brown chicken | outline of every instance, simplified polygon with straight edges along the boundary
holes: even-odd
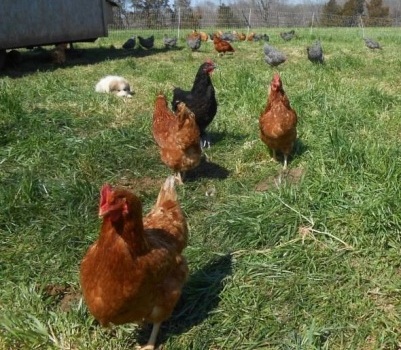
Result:
[[[153,117],[153,123],[152,130],[154,138],[160,149],[161,160],[170,168],[174,171],[176,178],[181,185],[183,183],[181,173],[194,168],[199,165],[202,152],[200,142],[200,131],[195,119],[195,115],[189,110],[183,102],[178,103],[175,114],[168,108],[165,95],[159,94],[156,99]]]
[[[58,64],[64,64],[66,61],[66,57],[67,43],[59,43],[61,44],[57,44],[53,50],[51,51],[50,52],[51,59],[53,63]]]
[[[80,279],[84,298],[89,310],[102,326],[115,325],[133,322],[137,323],[148,322],[154,324],[148,343],[141,349],[154,350],[159,329],[162,322],[170,316],[179,298],[188,274],[188,267],[182,252],[186,245],[188,232],[186,221],[179,205],[174,185],[174,176],[169,176],[162,187],[155,205],[146,217],[142,219],[142,206],[139,198],[130,191],[123,188],[114,188],[107,184],[102,187],[100,197],[99,216],[103,218],[99,239],[91,245],[81,263],[80,270]]]
[[[206,41],[204,42],[208,41],[209,37],[207,33],[201,31],[200,33],[199,31],[199,33],[201,40],[202,41]]]
[[[230,43],[221,39],[219,35],[214,35],[213,41],[215,50],[217,51],[220,56],[220,54],[224,55],[227,52],[235,52],[234,48],[232,47]]]
[[[281,79],[279,74],[277,72],[272,79],[266,107],[259,119],[260,136],[262,141],[272,150],[273,158],[276,158],[276,151],[283,153],[284,159],[284,169],[286,169],[288,157],[292,150],[297,136],[297,132],[296,128],[297,122],[297,113],[291,108],[290,103],[283,88]]]
[[[246,39],[246,34],[242,32],[243,33],[238,34],[238,39],[241,41],[245,41]]]
[[[255,36],[255,34],[256,33],[253,32],[249,33],[247,37],[247,41],[253,41]]]

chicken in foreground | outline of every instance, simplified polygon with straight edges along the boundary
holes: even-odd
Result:
[[[232,46],[228,41],[223,40],[218,36],[220,35],[214,35],[214,37],[213,41],[215,50],[217,51],[219,55],[223,55],[227,52],[235,52],[234,48]]]
[[[168,167],[172,169],[179,184],[183,184],[181,173],[194,168],[199,165],[201,158],[202,151],[200,145],[200,134],[199,129],[196,123],[194,114],[187,108],[183,102],[177,103],[175,115],[168,107],[165,95],[159,94],[156,99],[153,117],[153,121],[152,130],[154,138],[159,147],[161,159]]]
[[[139,44],[146,49],[150,49],[153,48],[154,44],[154,35],[151,36],[147,38],[144,38],[140,36],[138,36]]]
[[[283,153],[284,159],[284,169],[286,169],[288,157],[293,149],[297,134],[296,126],[297,124],[297,113],[291,108],[290,103],[283,88],[281,79],[279,74],[277,72],[272,79],[266,107],[259,119],[260,137],[263,142],[272,150],[273,158],[276,158],[276,151]]]
[[[366,38],[368,37],[364,38],[365,44],[368,48],[373,50],[376,49],[382,49],[382,48],[378,42],[370,38]]]
[[[313,63],[318,63],[323,64],[324,62],[323,50],[321,45],[320,40],[317,40],[314,44],[308,47],[307,48],[307,55],[309,60]]]
[[[200,66],[197,73],[191,90],[189,91],[182,90],[181,88],[175,88],[173,91],[172,110],[177,111],[177,106],[179,102],[184,102],[189,109],[195,114],[195,119],[200,131],[202,147],[210,147],[210,141],[206,133],[206,129],[213,120],[217,111],[217,104],[214,87],[210,76],[216,67],[216,65],[209,58]]]
[[[271,66],[277,66],[285,62],[287,58],[284,54],[272,46],[268,44],[265,44],[264,46],[265,62]]]
[[[122,188],[114,188],[107,184],[102,187],[100,195],[99,216],[103,218],[99,238],[89,248],[81,263],[80,270],[80,279],[84,298],[89,310],[102,326],[117,325],[133,322],[137,323],[148,322],[154,324],[148,343],[140,349],[154,350],[160,324],[170,316],[179,298],[188,274],[188,267],[182,252],[187,244],[188,231],[186,222],[177,199],[174,183],[174,178],[170,175],[162,186],[155,205],[146,217],[142,219],[142,207],[140,199],[129,190]]]

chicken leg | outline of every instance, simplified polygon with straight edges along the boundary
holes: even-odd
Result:
[[[283,169],[285,170],[287,167],[287,161],[288,155],[286,154],[284,154],[284,162]]]
[[[142,347],[136,347],[137,350],[154,350],[158,333],[161,325],[160,321],[159,323],[154,323],[153,326],[149,339],[146,345]]]
[[[178,181],[177,182],[179,185],[183,185],[183,181],[182,178],[184,174],[182,175],[181,176],[181,172],[177,172],[174,174],[174,178]]]

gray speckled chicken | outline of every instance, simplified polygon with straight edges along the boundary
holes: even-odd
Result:
[[[271,66],[277,66],[285,62],[286,60],[286,56],[281,52],[272,46],[267,44],[264,45],[265,62]]]
[[[163,40],[163,42],[165,46],[165,48],[170,49],[175,48],[177,44],[177,39],[176,37],[170,38],[165,33]]]
[[[196,51],[200,48],[201,44],[201,37],[199,36],[188,36],[186,40],[188,46],[192,51]]]
[[[370,38],[366,38],[368,37],[364,38],[365,44],[367,47],[373,50],[376,49],[382,49],[382,48],[378,42]]]
[[[319,40],[317,40],[311,46],[307,47],[307,55],[309,60],[313,63],[318,63],[323,64],[324,62],[323,50],[321,44]]]
[[[288,41],[292,40],[296,35],[295,36],[295,31],[293,30],[286,32],[281,32],[280,35],[283,40]]]

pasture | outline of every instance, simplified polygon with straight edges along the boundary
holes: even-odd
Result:
[[[129,187],[141,196],[145,213],[154,203],[161,184],[171,172],[161,161],[151,133],[151,121],[156,94],[161,91],[171,100],[173,86],[190,89],[198,66],[209,57],[219,66],[212,77],[219,105],[216,117],[210,127],[212,146],[205,151],[209,160],[190,173],[184,185],[178,188],[180,201],[190,229],[190,240],[185,252],[190,268],[190,276],[173,316],[162,325],[159,341],[166,349],[306,349],[398,349],[401,345],[401,149],[401,36],[398,28],[365,28],[365,35],[380,41],[383,51],[372,51],[365,47],[360,28],[313,29],[299,28],[295,39],[285,43],[279,36],[280,28],[254,30],[269,35],[271,44],[286,53],[288,61],[274,70],[264,62],[262,42],[234,42],[235,54],[218,58],[212,43],[203,43],[199,52],[190,52],[183,39],[188,31],[183,30],[178,49],[165,51],[162,44],[163,31],[155,32],[155,48],[149,51],[138,49],[123,51],[120,46],[132,34],[147,36],[151,31],[113,32],[91,44],[76,44],[81,53],[60,66],[43,61],[41,54],[26,52],[21,66],[4,71],[0,79],[0,318],[0,349],[130,349],[147,339],[150,329],[128,324],[108,330],[99,327],[81,299],[78,275],[79,263],[87,248],[98,236],[100,223],[97,212],[100,185],[106,182]],[[267,148],[259,139],[258,118],[266,103],[268,86],[275,70],[280,72],[285,90],[298,116],[298,140],[286,174],[282,172],[282,164],[272,161]],[[134,94],[131,100],[94,92],[94,87],[99,78],[109,74],[121,75],[131,83]],[[326,65],[314,65],[306,59],[306,46],[321,38]]]

